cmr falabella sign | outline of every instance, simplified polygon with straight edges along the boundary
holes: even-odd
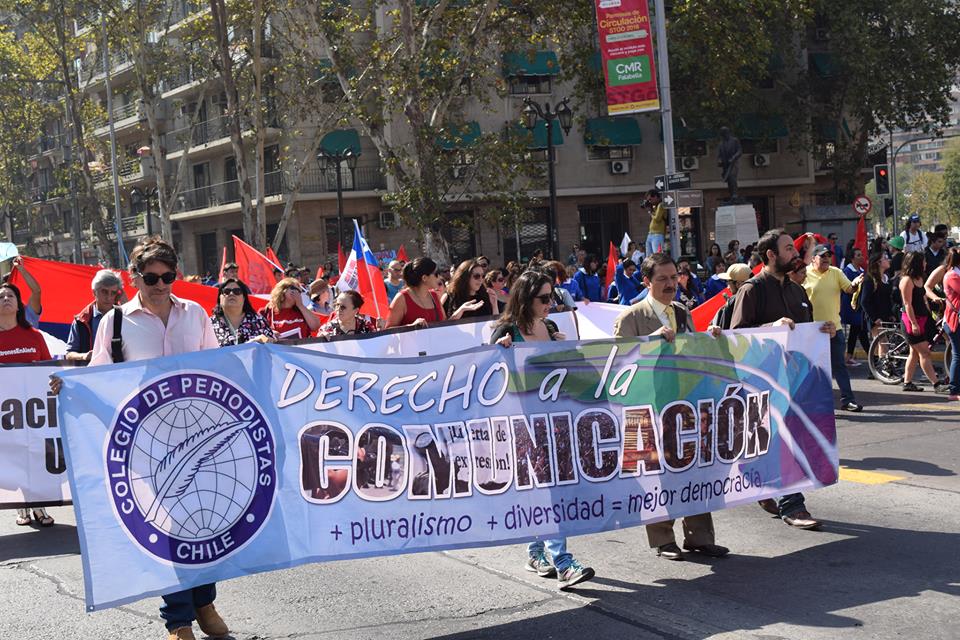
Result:
[[[609,116],[657,110],[660,105],[655,71],[653,66],[654,54],[648,5],[647,0],[596,0],[596,9],[602,64],[604,71]]]

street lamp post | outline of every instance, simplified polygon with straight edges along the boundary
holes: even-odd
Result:
[[[343,191],[341,169],[345,160],[352,176],[357,166],[359,154],[355,154],[352,149],[348,148],[334,153],[322,150],[316,155],[321,171],[336,170],[337,216],[337,225],[338,247],[343,247]]]
[[[152,235],[151,212],[151,200],[158,195],[158,191],[156,187],[151,187],[144,189],[137,187],[133,187],[130,191],[131,195],[136,195],[141,201],[145,202],[146,209],[145,216],[145,224],[146,234],[148,237]]]
[[[553,259],[559,259],[560,254],[557,227],[557,212],[554,147],[553,142],[553,128],[557,119],[565,134],[569,134],[572,124],[573,113],[568,104],[568,98],[563,98],[552,110],[549,102],[545,102],[541,105],[529,98],[524,98],[525,107],[522,111],[524,126],[532,132],[540,119],[545,121],[547,138],[549,195],[548,230],[549,244]]]

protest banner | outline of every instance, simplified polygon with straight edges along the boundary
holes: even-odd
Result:
[[[58,397],[49,394],[49,376],[72,367],[37,365],[0,365],[0,472],[0,509],[34,506],[54,506],[69,503],[70,495],[64,453],[60,435],[57,412]]]
[[[674,343],[648,339],[516,344],[509,349],[489,345],[453,355],[415,358],[347,358],[283,346],[258,344],[64,373],[59,406],[82,549],[87,609],[95,610],[186,587],[310,562],[500,544],[642,525],[832,483],[838,478],[828,337],[812,325],[729,333],[717,339],[705,334],[679,335]]]

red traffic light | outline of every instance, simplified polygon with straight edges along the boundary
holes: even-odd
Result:
[[[878,171],[879,176],[884,177],[888,176],[887,175],[887,169],[885,168],[879,168]]]

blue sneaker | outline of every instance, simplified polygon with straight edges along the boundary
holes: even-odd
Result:
[[[552,563],[548,561],[544,553],[542,552],[536,556],[530,556],[525,566],[526,571],[534,572],[541,577],[554,577],[557,573],[555,568]]]
[[[564,570],[557,573],[558,583],[558,589],[565,590],[581,582],[589,580],[593,578],[595,573],[592,568],[583,566],[575,560]]]

